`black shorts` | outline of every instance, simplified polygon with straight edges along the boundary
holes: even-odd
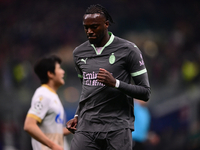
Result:
[[[132,150],[132,133],[130,129],[123,129],[121,130],[114,131],[108,132],[88,132],[80,131],[75,133],[73,138],[71,142],[71,146],[70,150]]]

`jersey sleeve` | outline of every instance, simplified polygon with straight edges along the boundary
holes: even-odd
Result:
[[[49,109],[49,99],[41,95],[37,95],[32,98],[31,106],[28,112],[27,116],[30,117],[34,118],[35,119],[39,122],[41,122],[43,120]]]
[[[118,88],[119,90],[132,97],[133,98],[139,99],[141,100],[148,101],[150,96],[151,91],[150,88],[147,71],[143,60],[141,52],[137,47],[137,46],[131,43],[131,46],[129,45],[130,50],[126,58],[126,64],[128,72],[130,73],[134,82],[134,86],[133,84],[127,84],[126,82],[120,81],[120,84]]]
[[[128,69],[131,74],[132,77],[134,77],[138,76],[147,72],[144,61],[142,55],[141,51],[138,48],[133,42],[132,45],[129,47],[130,51],[129,56],[128,54],[127,59]]]
[[[83,74],[81,70],[78,65],[78,56],[77,58],[73,52],[73,55],[74,59],[75,69],[77,73],[79,78],[82,80],[83,76]]]

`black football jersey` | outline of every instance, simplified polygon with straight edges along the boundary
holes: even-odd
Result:
[[[133,99],[133,98],[127,95],[115,88],[105,86],[105,85],[97,81],[97,75],[99,71],[99,68],[103,68],[110,72],[113,76],[115,78],[126,83],[131,84],[131,77],[137,76],[146,73],[146,69],[142,56],[141,52],[135,44],[129,41],[117,37],[110,33],[110,38],[106,45],[102,48],[100,52],[98,53],[95,47],[87,41],[76,48],[73,53],[76,68],[78,75],[82,81],[82,92],[80,97],[79,106],[76,113],[78,114],[78,123],[77,130],[80,131],[101,132],[104,131],[106,132],[126,128],[134,129]]]

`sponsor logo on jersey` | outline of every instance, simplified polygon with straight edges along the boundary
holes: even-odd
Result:
[[[84,82],[83,83],[84,85],[95,86],[106,86],[104,84],[97,81],[97,73],[96,73],[93,71],[92,73],[84,72],[83,73],[83,78]]]
[[[64,121],[63,120],[61,117],[61,113],[60,113],[56,115],[55,122],[59,124],[63,124]]]
[[[112,53],[109,58],[109,62],[110,64],[114,64],[115,62],[115,57],[114,53]]]

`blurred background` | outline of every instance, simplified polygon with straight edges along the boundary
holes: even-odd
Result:
[[[0,150],[31,150],[30,136],[23,129],[23,125],[26,114],[30,106],[31,98],[35,90],[41,84],[33,71],[33,65],[36,60],[41,57],[48,54],[58,54],[63,60],[62,66],[66,72],[65,77],[66,84],[59,89],[58,93],[66,111],[66,120],[71,119],[75,112],[81,90],[80,82],[75,71],[72,55],[73,49],[87,39],[82,26],[82,18],[85,11],[89,5],[99,3],[106,7],[116,23],[108,28],[115,35],[134,42],[142,51],[148,72],[152,91],[152,95],[147,107],[151,113],[151,123],[150,130],[157,134],[160,139],[158,144],[149,146],[149,149],[170,150],[192,150],[200,149],[200,43],[200,1],[190,0],[162,0],[100,0],[102,1],[86,0],[82,1],[76,0],[71,1],[61,0],[0,0]],[[65,138],[69,145],[72,135]]]

